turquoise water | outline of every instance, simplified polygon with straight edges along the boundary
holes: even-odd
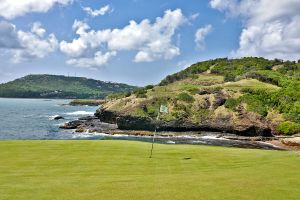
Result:
[[[96,111],[97,107],[77,106],[70,106],[66,105],[71,100],[56,100],[34,99],[16,99],[0,98],[0,140],[11,139],[74,139],[74,134],[69,130],[65,130],[59,129],[59,124],[69,121],[74,120],[80,117],[91,115]],[[59,115],[64,117],[66,119],[57,121],[52,119],[54,115]]]

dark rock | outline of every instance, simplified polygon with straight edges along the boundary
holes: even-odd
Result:
[[[216,96],[215,94],[215,99],[212,105],[212,106],[214,109],[225,104],[226,100],[226,99],[223,95],[219,94],[217,94]]]
[[[95,116],[98,118],[102,121],[105,122],[115,124],[116,122],[116,120],[119,115],[117,112],[114,112],[108,111],[102,108],[100,108],[96,111]]]
[[[67,122],[59,127],[59,128],[66,129],[75,129],[84,123],[82,122],[84,121],[77,120],[75,121],[73,121]]]
[[[99,119],[97,117],[93,116],[84,116],[86,117],[82,117],[77,120],[81,120],[86,121],[90,120]]]
[[[83,132],[87,131],[96,132],[107,130],[114,130],[118,128],[119,127],[115,124],[111,124],[102,122],[97,118],[92,116],[88,117],[83,117],[78,120],[68,122],[61,126],[60,127],[60,128],[65,129],[76,129],[76,132]]]
[[[52,119],[56,120],[60,120],[65,118],[61,116],[60,116],[56,116]]]
[[[255,136],[272,137],[271,129],[263,123],[255,123],[249,120],[245,119],[244,124],[240,125],[236,125],[231,122],[229,117],[228,119],[218,118],[213,120],[211,119],[204,120],[196,124],[188,121],[185,119],[181,119],[170,121],[163,121],[161,120],[157,121],[147,117],[134,116],[123,114],[117,112],[109,111],[101,108],[97,110],[95,116],[97,117],[103,122],[115,124],[122,130],[146,130],[151,131],[155,130],[155,128],[159,131],[172,131],[176,132],[197,131],[203,131],[224,132],[233,133],[242,136],[247,136],[251,137]]]
[[[106,123],[116,124],[120,128],[118,129],[129,130],[148,130],[152,131],[155,130],[155,124],[154,124],[152,119],[144,117],[135,116],[127,115],[122,115],[116,112],[107,111],[107,110],[101,108],[100,107],[95,114],[95,116],[99,118],[102,122],[108,122]]]
[[[201,95],[209,94],[209,92],[203,89],[201,89],[198,94]]]
[[[80,125],[80,127],[84,127],[84,128],[89,130],[93,132],[97,132],[105,130],[114,130],[118,128],[119,127],[115,124],[108,123],[102,122],[97,118],[98,119],[92,119],[84,121],[82,125]]]
[[[271,129],[266,127],[261,127],[253,125],[254,126],[246,126],[240,129],[236,129],[231,131],[233,133],[239,135],[252,137],[255,136],[271,137],[273,136],[272,133]]]
[[[144,112],[148,112],[148,109],[146,105],[142,105],[141,108],[142,108]]]

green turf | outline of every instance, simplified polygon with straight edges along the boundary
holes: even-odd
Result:
[[[0,141],[0,199],[25,200],[75,200],[79,199],[90,200],[135,200],[161,200],[222,199],[277,200],[275,199],[285,200],[300,199],[300,154],[295,152],[265,151],[203,146],[171,145],[155,145],[153,158],[149,160],[148,156],[151,144],[146,143],[123,141]]]

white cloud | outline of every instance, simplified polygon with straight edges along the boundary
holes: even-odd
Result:
[[[152,58],[152,57],[148,52],[144,51],[139,51],[136,55],[134,59],[135,62],[150,62],[154,60],[154,58]]]
[[[58,45],[58,42],[54,34],[49,34],[46,38],[36,33],[32,32],[30,32],[18,31],[17,33],[19,41],[22,47],[21,49],[17,49],[12,51],[13,55],[13,62],[18,63],[26,61],[30,61],[33,59],[46,57],[49,53],[53,52],[57,49]]]
[[[110,5],[105,5],[107,6],[104,6],[98,9],[94,10],[92,8],[88,7],[84,7],[83,10],[89,15],[93,17],[102,16],[108,13],[108,12],[112,12],[112,7],[111,9]]]
[[[22,16],[28,13],[33,12],[39,12],[44,13],[46,12],[54,6],[57,5],[62,5],[64,6],[69,4],[73,2],[73,0],[0,0],[0,16],[1,16],[7,19],[12,19],[19,16]]]
[[[189,67],[193,64],[197,62],[199,62],[199,60],[183,60],[179,61],[176,65],[176,66],[182,68],[180,69],[185,69]]]
[[[127,51],[137,51],[135,58],[133,60],[136,62],[149,62],[161,59],[171,59],[180,54],[180,50],[173,42],[173,37],[176,31],[182,24],[186,22],[186,18],[179,9],[173,11],[169,10],[165,11],[164,17],[158,17],[154,23],[151,23],[147,18],[138,23],[134,21],[130,21],[128,25],[120,29],[115,29],[93,30],[85,23],[77,20],[74,23],[73,28],[79,37],[70,42],[64,41],[60,42],[60,50],[67,55],[73,59],[71,60],[84,58],[85,60],[89,58],[93,60],[96,56],[95,52],[104,51],[110,52]],[[106,64],[106,62],[95,62],[100,66]],[[83,62],[88,65],[90,62]],[[67,62],[70,64],[75,62]],[[109,59],[105,59],[107,62]]]
[[[235,15],[239,12],[239,9],[237,7],[238,3],[237,0],[210,0],[210,5],[211,7],[220,11],[224,11],[228,13],[228,14]]]
[[[39,36],[39,37],[43,37],[46,32],[47,31],[43,28],[42,27],[42,26],[40,22],[37,22],[33,23],[33,25],[31,29],[31,32]]]
[[[212,29],[212,25],[205,25],[207,26],[198,29],[195,34],[195,42],[198,49],[203,50],[205,49],[205,40],[206,36],[210,33]]]
[[[211,0],[210,4],[212,8],[214,8],[224,12],[233,17],[241,17],[244,21],[244,27],[240,36],[239,48],[231,54],[236,57],[251,56],[263,56],[269,58],[273,58],[290,59],[294,60],[300,58],[300,11],[300,0],[286,0],[282,1],[266,0],[243,0],[239,1],[235,0],[228,0],[224,1],[216,0]]]
[[[196,20],[199,16],[201,14],[197,13],[195,13],[189,16],[189,20]]]
[[[1,21],[0,24],[0,49],[3,48],[20,48],[20,44],[19,43],[17,34],[15,25],[14,25],[10,23],[5,21]]]
[[[46,37],[44,37],[46,30],[42,28],[41,24],[38,22],[34,23],[31,29],[28,33],[21,30],[16,30],[16,26],[8,22],[2,21],[0,24],[0,48],[4,49],[7,52],[12,56],[12,61],[15,63],[19,63],[25,61],[29,61],[33,59],[46,57],[49,53],[53,52],[58,46],[58,42],[54,34],[51,34]]]
[[[94,56],[95,57],[89,58],[82,57],[80,58],[73,58],[68,60],[66,64],[78,66],[79,67],[96,68],[99,66],[105,65],[112,57],[116,56],[116,52],[114,51],[110,52],[106,52],[104,55],[101,51],[97,51]]]

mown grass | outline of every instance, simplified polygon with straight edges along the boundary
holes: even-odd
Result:
[[[223,85],[224,88],[229,89],[235,90],[238,91],[245,88],[263,89],[270,90],[276,90],[280,89],[280,87],[267,83],[265,83],[255,79],[242,79],[242,80],[235,82],[228,82]]]
[[[68,104],[73,105],[96,105],[94,106],[100,105],[105,102],[104,100],[94,99],[77,99],[73,100]]]
[[[223,83],[224,78],[223,76],[207,74],[197,74],[197,78],[190,78],[174,82],[169,84],[165,86],[157,86],[152,90],[148,90],[147,96],[150,97],[161,97],[165,96],[174,97],[184,91],[188,92],[193,89],[199,89],[204,86],[210,86],[217,85]]]
[[[300,157],[299,153],[255,150],[202,146],[173,145],[155,145],[153,159],[148,158],[151,144],[147,143],[123,141],[0,141],[0,199],[36,199],[51,200],[55,199],[74,200],[80,199],[91,200],[99,199],[114,200],[138,199],[140,200],[195,199],[199,200],[204,199],[247,199],[251,200],[280,199],[299,199],[300,189],[300,176],[299,171]]]

